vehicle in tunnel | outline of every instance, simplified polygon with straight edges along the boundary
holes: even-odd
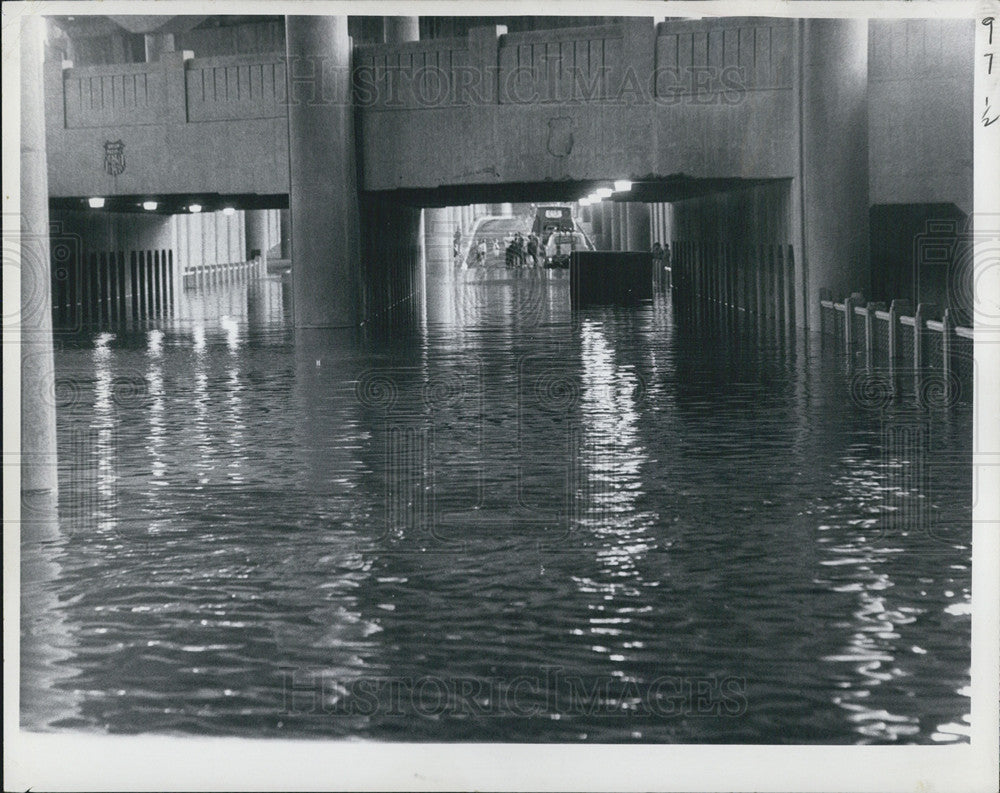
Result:
[[[565,269],[569,267],[571,252],[581,250],[585,251],[594,250],[594,247],[580,229],[575,228],[569,231],[554,231],[543,241],[545,249],[545,267]]]
[[[544,239],[554,231],[569,232],[576,230],[571,206],[561,205],[542,205],[537,208],[532,230],[540,239]]]

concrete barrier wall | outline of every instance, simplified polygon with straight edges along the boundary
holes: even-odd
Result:
[[[357,48],[356,102],[360,118],[364,185],[367,191],[452,185],[666,176],[681,173],[696,177],[792,177],[795,167],[790,19],[724,20],[654,24],[653,19],[634,19],[621,24],[513,34],[482,27],[459,39]]]
[[[625,63],[625,30],[623,25],[605,25],[561,30],[524,32],[505,35],[500,39],[498,51],[498,100],[500,104],[520,104],[557,102],[610,101],[623,86]]]
[[[794,247],[792,179],[770,183],[674,203],[669,224],[673,282],[679,295],[711,302],[749,315],[776,319],[782,326],[796,325],[796,304],[794,288]]]
[[[66,130],[97,127],[163,124],[167,118],[166,72],[156,64],[124,64],[107,67],[92,67],[63,70],[64,117],[62,125]]]
[[[454,38],[391,44],[372,45],[356,48],[354,63],[356,77],[356,102],[367,108],[382,110],[416,110],[432,106],[452,106],[470,103],[475,96],[462,88],[467,85],[470,63],[468,39]]]
[[[255,55],[194,59],[186,61],[185,77],[186,85],[187,118],[188,122],[217,121],[233,121],[255,119],[284,119],[286,115],[286,70],[283,56],[277,52],[263,56]]]
[[[46,130],[50,197],[185,193],[288,194],[288,138],[283,55],[273,54],[197,59],[178,51],[152,63],[64,69],[60,63],[45,64]]]

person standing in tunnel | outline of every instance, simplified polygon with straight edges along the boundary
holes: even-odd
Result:
[[[537,236],[533,233],[531,233],[528,238],[527,245],[527,256],[530,257],[532,267],[537,266],[538,262],[539,241]]]

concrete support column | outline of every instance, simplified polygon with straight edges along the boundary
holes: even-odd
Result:
[[[513,215],[513,208],[512,203],[506,202],[500,204],[500,213],[505,216]]]
[[[284,260],[290,259],[292,254],[291,249],[291,233],[290,210],[286,209],[281,209],[279,215],[280,257]]]
[[[24,18],[20,37],[21,57],[20,157],[21,199],[20,238],[19,244],[21,289],[19,327],[15,324],[14,331],[20,335],[21,363],[21,493],[40,493],[53,500],[57,489],[55,387],[51,309],[50,249],[44,99],[43,94],[43,45],[46,20],[42,16]]]
[[[598,213],[601,219],[601,237],[600,242],[596,246],[603,251],[611,251],[611,224],[614,219],[610,201],[602,201],[598,206]]]
[[[626,206],[626,226],[627,234],[626,245],[628,251],[649,251],[651,247],[650,234],[650,213],[648,204],[640,202],[629,202]]]
[[[800,63],[795,86],[799,107],[797,118],[799,174],[792,188],[797,191],[794,202],[796,250],[796,320],[819,328],[819,289],[826,288],[838,296],[858,292],[870,295],[868,176],[868,22],[864,19],[808,19],[797,22],[797,54]]]
[[[654,242],[666,243],[663,226],[662,213],[663,204],[659,203],[653,205],[652,212],[651,245]]]
[[[398,44],[419,41],[419,16],[387,16],[383,18],[384,36],[384,42],[388,44]]]
[[[183,288],[183,271],[186,260],[186,252],[188,245],[188,236],[190,215],[177,215],[172,218],[173,254],[171,272],[172,279],[171,284],[171,292],[173,299],[173,306],[175,314],[179,310]]]
[[[360,233],[353,110],[351,100],[351,48],[346,16],[285,16],[289,112],[290,180],[290,204],[295,261],[292,271],[293,314],[296,327],[340,327],[357,325],[358,273],[360,266]]]
[[[611,249],[615,251],[619,251],[623,250],[622,220],[623,218],[623,204],[619,202],[608,202],[611,209],[612,218],[611,231]]]
[[[251,261],[255,250],[260,252],[262,260],[266,261],[266,253],[270,246],[268,232],[268,223],[267,210],[248,210],[244,212],[245,220],[245,261]]]
[[[160,60],[163,54],[170,53],[175,51],[175,41],[174,34],[170,33],[151,33],[144,36],[145,42],[145,59],[147,63]]]
[[[426,208],[424,212],[424,246],[427,276],[433,278],[443,277],[451,274],[453,270],[454,258],[453,252],[454,232],[458,225],[451,208]]]
[[[600,203],[591,206],[591,218],[592,240],[596,248],[600,250],[604,249],[603,242],[604,227],[603,218],[603,205]]]

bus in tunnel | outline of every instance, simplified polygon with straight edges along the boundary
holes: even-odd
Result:
[[[574,222],[572,208],[566,205],[541,205],[537,209],[532,232],[542,239],[554,232],[574,232]]]

